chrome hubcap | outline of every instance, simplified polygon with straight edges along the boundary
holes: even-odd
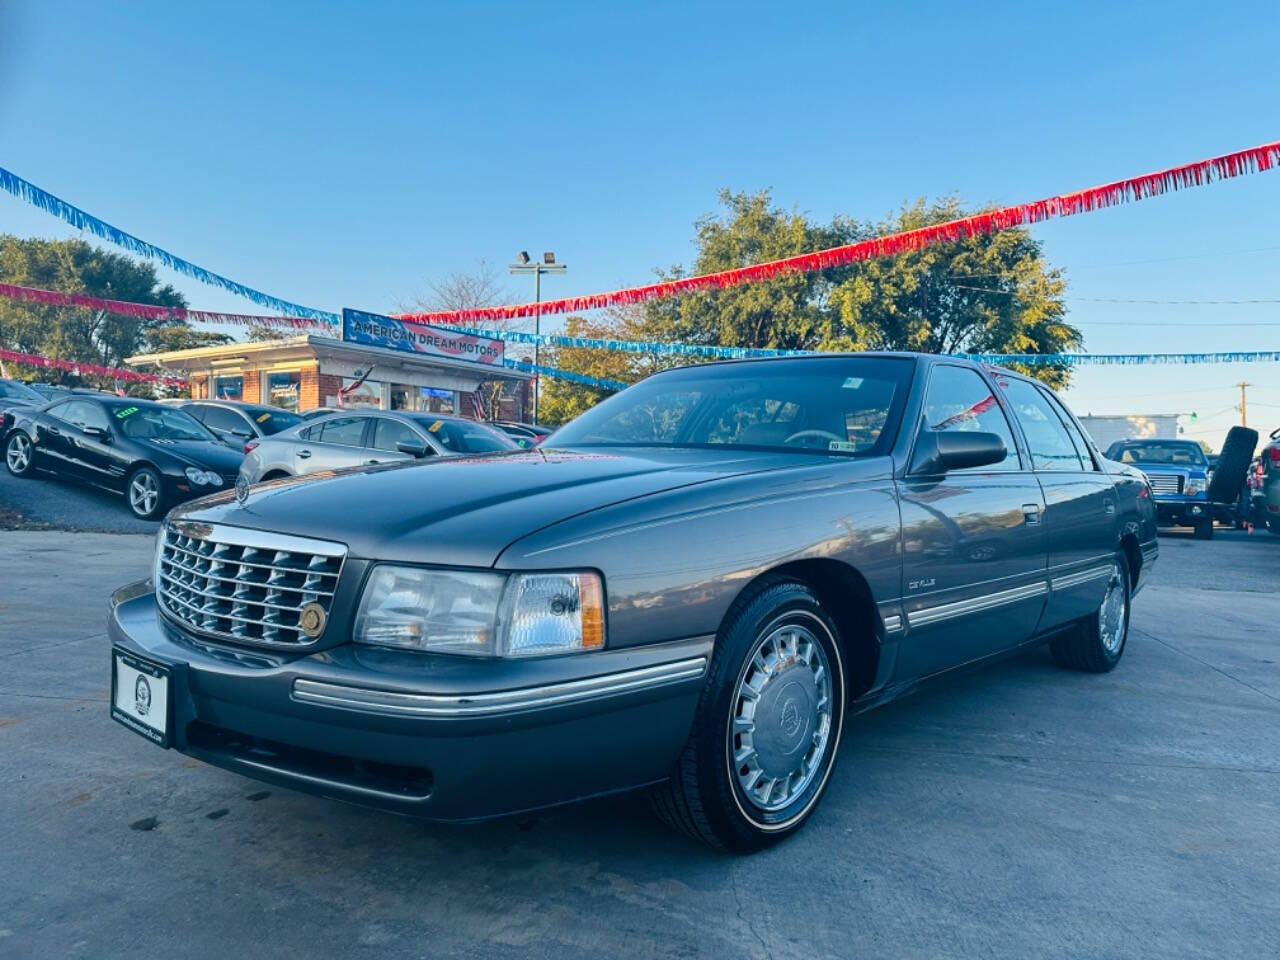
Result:
[[[1126,624],[1125,618],[1127,602],[1125,595],[1123,575],[1117,562],[1113,567],[1104,598],[1098,613],[1101,642],[1106,651],[1111,654],[1117,653],[1123,644]]]
[[[143,514],[149,514],[155,509],[159,494],[157,486],[152,476],[144,473],[135,477],[130,486],[129,494],[131,504],[136,512]]]
[[[737,781],[745,798],[758,809],[769,813],[784,808],[805,790],[818,773],[832,730],[832,682],[827,657],[815,635],[803,626],[788,624],[773,629],[755,646],[733,693],[733,712],[729,730],[729,748]]]
[[[11,438],[6,452],[7,462],[10,469],[19,473],[25,471],[30,464],[32,452],[30,440],[23,435],[19,434]]]

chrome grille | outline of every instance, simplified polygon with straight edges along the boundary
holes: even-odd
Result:
[[[1158,494],[1181,494],[1184,478],[1180,475],[1154,474],[1147,474],[1153,493]]]
[[[328,618],[347,549],[341,544],[212,524],[181,521],[164,527],[156,573],[157,596],[165,613],[199,632],[242,643],[277,646],[305,646],[316,641],[300,629],[301,609],[312,603],[320,604]]]

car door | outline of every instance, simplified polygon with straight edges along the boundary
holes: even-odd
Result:
[[[50,406],[34,417],[33,435],[33,449],[35,466],[51,471],[61,476],[78,478],[82,473],[75,456],[76,452],[70,441],[71,431],[75,429],[69,419],[74,413],[74,406],[82,401],[69,399]]]
[[[1000,398],[984,375],[971,366],[937,363],[929,373],[919,429],[997,433],[1005,442],[1007,455],[1001,463],[938,474],[909,471],[899,484],[903,553],[903,606],[907,619],[907,632],[901,644],[897,671],[900,678],[922,677],[1014,646],[1032,636],[1045,602],[1047,553],[1040,517],[1043,507],[1041,488],[1017,441]]]
[[[363,416],[328,417],[309,429],[308,440],[295,448],[295,473],[304,474],[359,465],[366,459],[365,436],[371,418]]]
[[[998,381],[1027,442],[1033,466],[1045,497],[1044,533],[1047,539],[1050,594],[1040,628],[1045,631],[1096,611],[1104,595],[1118,541],[1115,488],[1109,476],[1101,471],[1094,452],[1062,404],[1040,385],[1018,377],[998,377]]]
[[[426,449],[426,456],[433,456],[436,452],[431,442],[407,423],[393,417],[376,416],[371,418],[373,422],[365,463],[369,464],[414,459],[413,455],[399,451],[398,446],[399,442],[422,443]]]
[[[69,434],[68,441],[75,449],[75,455],[83,480],[118,490],[122,490],[127,468],[120,463],[121,457],[116,448],[111,418],[103,405],[95,400],[86,399],[75,403],[72,422],[76,429]],[[130,408],[126,406],[117,410],[118,414],[128,415]]]

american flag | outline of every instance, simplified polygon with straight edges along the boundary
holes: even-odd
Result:
[[[476,420],[485,420],[485,411],[482,393],[482,388],[478,387],[474,392],[470,394],[470,399],[473,415]]]

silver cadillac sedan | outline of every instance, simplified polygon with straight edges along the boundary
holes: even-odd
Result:
[[[649,790],[655,810],[674,826],[725,850],[752,851],[794,833],[818,809],[855,714],[914,691],[924,679],[1043,642],[1064,667],[1098,674],[1116,668],[1125,650],[1133,600],[1157,557],[1155,510],[1148,482],[1136,468],[1104,459],[1061,400],[1036,380],[947,356],[855,353],[690,366],[657,374],[595,406],[533,450],[379,465],[225,492],[172,511],[158,534],[153,577],[118,591],[111,606],[112,717],[152,742],[264,781],[435,820],[460,821],[521,814],[623,790]]]
[[[430,413],[368,411],[344,415],[332,414],[245,444],[246,458],[239,474],[249,484],[347,467],[449,456],[499,452],[519,449],[519,445],[504,433],[476,420]]]

